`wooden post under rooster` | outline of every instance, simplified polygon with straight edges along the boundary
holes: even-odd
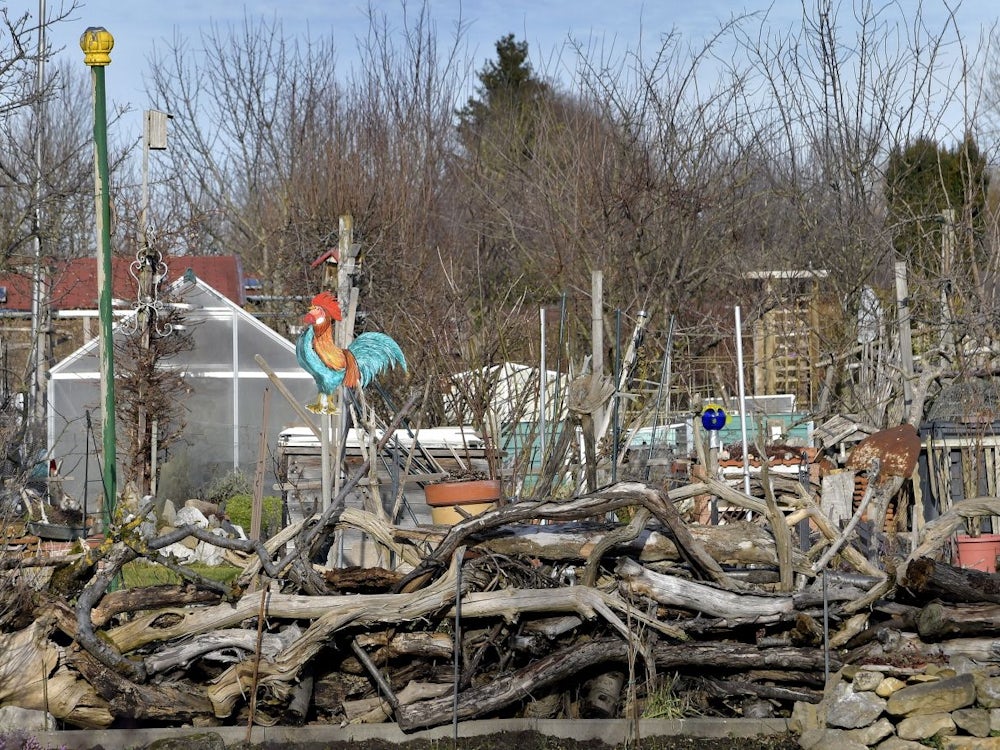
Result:
[[[334,395],[340,386],[363,389],[383,371],[399,365],[406,371],[405,357],[396,341],[386,334],[378,332],[365,332],[356,337],[346,349],[337,346],[334,340],[334,322],[343,319],[338,300],[331,294],[324,291],[314,297],[303,321],[307,326],[297,340],[296,354],[299,364],[314,377],[319,393],[317,401],[305,407],[317,414],[335,414],[337,410]]]

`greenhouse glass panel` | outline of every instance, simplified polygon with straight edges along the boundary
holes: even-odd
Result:
[[[234,343],[233,332],[235,311],[217,310],[213,311],[199,310],[190,314],[190,318],[185,321],[195,344],[186,361],[187,369],[193,372],[232,372],[234,353],[233,347]]]
[[[275,338],[273,331],[256,319],[251,317],[241,317],[237,322],[237,348],[236,355],[237,363],[241,372],[252,370],[258,372],[262,372],[255,359],[258,355],[264,359],[266,363],[273,367],[273,363],[286,361],[286,354],[288,346],[294,347],[294,343],[282,337]],[[264,335],[265,332],[271,335]]]

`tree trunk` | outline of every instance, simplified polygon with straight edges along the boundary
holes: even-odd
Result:
[[[222,596],[216,591],[200,589],[192,585],[180,586],[168,585],[166,586],[155,586],[137,589],[126,589],[114,591],[105,595],[97,606],[90,611],[94,627],[102,627],[116,614],[200,603],[218,603]]]
[[[959,568],[924,556],[910,562],[906,568],[904,578],[900,583],[912,593],[916,593],[953,602],[988,602],[1000,604],[1000,576],[973,569]]]
[[[50,713],[58,719],[68,721],[77,726],[89,728],[105,728],[113,722],[113,716],[106,701],[84,680],[60,663],[60,649],[48,639],[47,625],[36,619],[30,626],[19,631],[0,636],[0,654],[4,655],[0,663],[0,705],[12,705]]]
[[[991,603],[948,605],[934,601],[922,609],[917,618],[917,629],[922,639],[935,641],[952,636],[985,636],[1000,632],[1000,605]]]

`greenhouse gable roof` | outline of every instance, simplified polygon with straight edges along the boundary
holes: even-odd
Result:
[[[195,275],[189,271],[169,285],[164,296],[174,300],[192,305],[192,310],[187,314],[195,318],[218,317],[237,317],[242,325],[252,330],[255,347],[275,369],[279,377],[310,378],[295,362],[294,344]],[[66,377],[79,377],[81,364],[87,372],[95,368],[95,352],[99,345],[99,338],[95,337],[52,367],[50,373],[53,378]],[[199,367],[194,361],[198,353],[194,352],[188,356],[192,359],[184,366],[190,371]],[[206,351],[201,353],[204,362],[216,358],[221,352]],[[119,321],[115,327],[115,336],[122,335],[122,325]],[[85,366],[83,360],[89,360]]]

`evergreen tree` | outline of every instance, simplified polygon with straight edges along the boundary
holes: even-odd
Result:
[[[475,97],[470,97],[465,107],[459,111],[459,138],[468,153],[483,156],[484,147],[504,158],[530,157],[535,123],[538,116],[538,109],[544,98],[550,91],[550,87],[536,76],[528,60],[528,44],[524,41],[516,41],[513,34],[508,34],[496,42],[496,60],[488,60],[478,75],[480,83]]]
[[[971,135],[952,148],[941,147],[931,138],[921,137],[902,149],[898,147],[891,152],[886,174],[889,225],[892,232],[894,248],[900,257],[908,260],[916,273],[929,277],[938,276],[942,271],[942,243],[946,226],[950,222],[955,231],[955,254],[951,261],[952,269],[961,264],[975,264],[981,249],[989,178],[986,161]]]

